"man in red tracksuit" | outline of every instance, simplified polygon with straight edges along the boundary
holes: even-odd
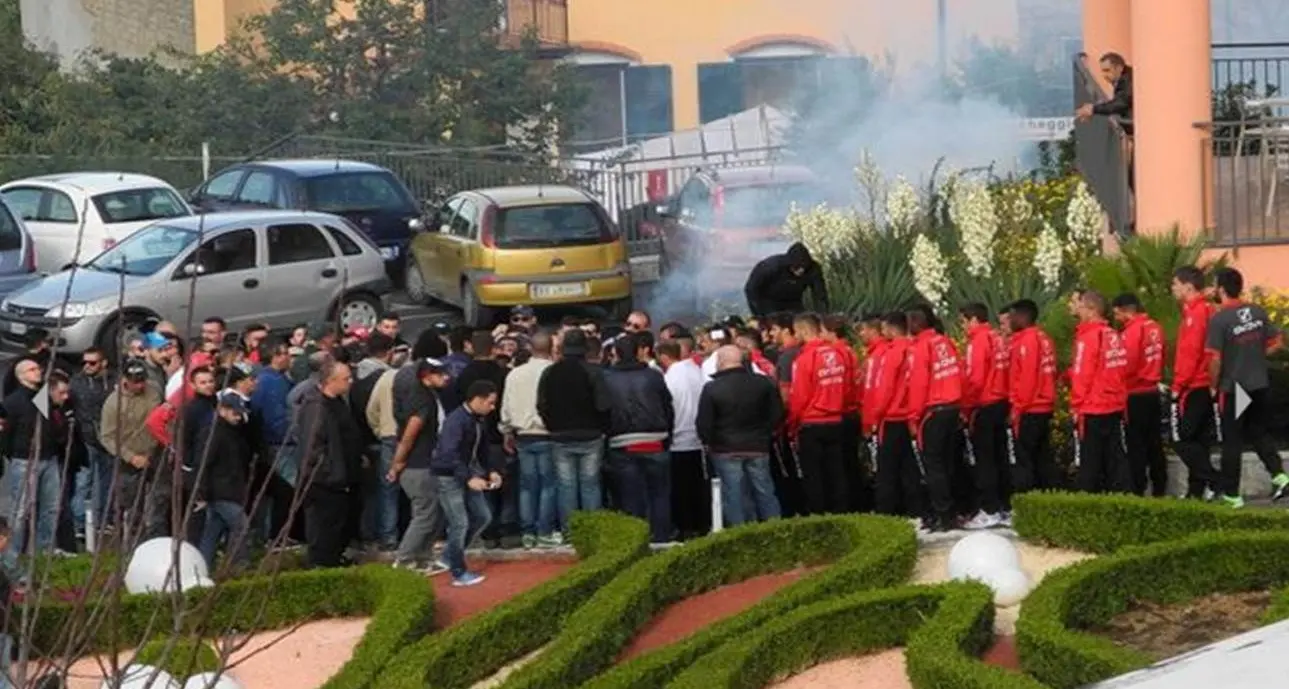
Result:
[[[849,490],[848,511],[861,512],[872,508],[867,497],[870,493],[868,486],[870,480],[860,462],[861,432],[860,404],[862,393],[861,369],[858,358],[848,338],[849,324],[845,316],[829,315],[823,319],[823,339],[845,356],[847,368],[852,374],[843,411],[842,424],[842,455]]]
[[[1188,484],[1187,497],[1198,499],[1212,499],[1216,494],[1218,476],[1211,461],[1211,445],[1216,423],[1209,366],[1209,355],[1206,350],[1207,330],[1213,307],[1204,295],[1205,281],[1204,273],[1195,266],[1184,266],[1175,270],[1171,285],[1172,293],[1181,304],[1182,316],[1175,347],[1172,384],[1170,388],[1173,400],[1170,412],[1174,450],[1188,469]]]
[[[1010,465],[1007,459],[1008,398],[1009,392],[1008,371],[1010,362],[1006,342],[1001,332],[991,328],[988,318],[989,312],[985,304],[973,303],[960,308],[961,325],[967,336],[962,408],[969,441],[968,461],[973,464],[978,512],[963,525],[968,529],[986,529],[1001,525],[1005,513],[1009,511]]]
[[[877,439],[878,452],[874,492],[875,508],[878,514],[920,516],[926,514],[923,479],[914,455],[907,403],[908,379],[908,363],[912,340],[908,336],[907,316],[903,311],[897,311],[884,316],[882,330],[886,343],[874,368],[874,376],[865,399],[863,412],[866,423],[873,423],[865,430]]]
[[[1112,303],[1115,320],[1122,325],[1123,344],[1127,355],[1125,383],[1128,394],[1125,419],[1126,450],[1131,474],[1133,493],[1145,496],[1148,482],[1152,496],[1160,497],[1165,495],[1167,486],[1167,468],[1161,434],[1162,401],[1159,385],[1162,378],[1165,344],[1163,328],[1145,313],[1140,300],[1133,293],[1124,293],[1117,296]]]
[[[1123,418],[1127,401],[1125,378],[1128,360],[1121,335],[1105,321],[1106,301],[1099,293],[1088,289],[1080,298],[1072,361],[1070,402],[1076,435],[1077,488],[1085,492],[1130,492],[1132,488],[1131,472],[1125,455]]]
[[[909,358],[908,387],[909,424],[920,457],[931,509],[924,517],[923,528],[929,531],[947,531],[955,527],[954,500],[952,481],[961,437],[962,369],[954,342],[934,328],[934,317],[929,307],[919,307],[908,311],[909,330],[914,339]]]
[[[849,367],[850,359],[834,345],[822,340],[822,322],[816,314],[805,313],[794,317],[794,331],[803,342],[800,352],[794,361],[788,404],[788,432],[796,441],[806,511],[810,514],[842,513],[848,510],[849,490],[843,456],[842,420],[855,375]]]
[[[1051,489],[1060,487],[1061,481],[1052,457],[1051,438],[1051,425],[1054,406],[1057,371],[1055,350],[1051,337],[1036,325],[1039,314],[1037,304],[1028,298],[1012,303],[1009,319],[1012,334],[1008,342],[1009,356],[1010,444],[1009,457],[1013,493],[1022,493],[1037,488]]]

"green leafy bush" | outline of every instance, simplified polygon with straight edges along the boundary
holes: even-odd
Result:
[[[1123,548],[1111,555],[1083,562],[1049,574],[1025,601],[1017,626],[1017,644],[1023,669],[1039,680],[1058,689],[1070,689],[1145,667],[1153,660],[1136,651],[1083,631],[1101,625],[1141,600],[1172,605],[1212,593],[1260,590],[1282,585],[1289,580],[1289,533],[1278,530],[1205,532],[1172,541]]]
[[[578,607],[623,570],[649,553],[648,527],[643,521],[607,511],[573,513],[571,539],[583,561],[568,572],[488,611],[475,616],[450,628],[407,645],[387,666],[380,683],[381,689],[418,689],[428,686],[438,689],[464,689],[493,674],[506,664],[544,645],[565,625]],[[324,689],[336,689],[342,685],[333,686],[334,678]],[[364,642],[373,633],[370,627]]]
[[[131,663],[161,668],[177,679],[182,681],[193,675],[218,671],[222,665],[217,651],[205,640],[188,638],[175,640],[160,638],[152,641],[139,648]]]
[[[1015,529],[1023,540],[1092,553],[1111,553],[1127,546],[1148,544],[1178,539],[1202,531],[1249,530],[1289,530],[1289,512],[1277,510],[1232,510],[1227,507],[1189,500],[1167,500],[1126,495],[1100,495],[1058,492],[1031,492],[1013,497]]]
[[[509,689],[565,689],[579,685],[611,666],[618,654],[645,623],[672,602],[755,576],[794,568],[834,562],[852,552],[881,544],[891,547],[892,533],[907,540],[904,548],[891,548],[886,573],[873,583],[876,588],[907,579],[917,552],[911,527],[897,519],[866,516],[831,516],[781,520],[733,528],[644,559],[611,581],[573,614],[577,623],[566,625],[541,656],[509,677],[503,686]],[[660,677],[669,677],[693,659],[684,656],[660,671]],[[618,686],[636,686],[632,680]]]

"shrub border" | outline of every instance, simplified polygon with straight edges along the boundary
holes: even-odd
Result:
[[[649,532],[646,522],[612,512],[575,512],[572,519],[571,538],[582,562],[562,575],[448,629],[425,637],[402,648],[385,666],[380,685],[383,689],[466,688],[494,674],[508,663],[543,646],[554,637],[578,607],[629,566],[649,554]],[[337,689],[329,683],[323,689]]]
[[[1280,585],[1289,580],[1289,533],[1273,531],[1223,531],[1197,533],[1183,539],[1123,548],[1113,554],[1078,563],[1049,574],[1026,599],[1017,624],[1016,639],[1023,671],[1056,689],[1070,689],[1103,680],[1148,666],[1154,661],[1139,652],[1116,645],[1108,639],[1079,631],[1105,622],[1137,601],[1178,603],[1211,593],[1250,590]],[[1139,537],[1149,531],[1131,530],[1130,537]]]
[[[619,653],[645,623],[670,603],[754,576],[856,557],[852,563],[869,575],[868,588],[882,588],[908,579],[916,560],[917,544],[912,527],[904,520],[866,515],[811,517],[771,521],[730,529],[641,560],[604,587],[573,614],[577,624],[566,625],[538,659],[515,672],[501,685],[507,689],[565,689],[589,682],[611,666]],[[649,680],[633,673],[615,676],[623,679],[595,680],[592,686],[642,686],[636,682],[652,681],[655,688],[680,670],[729,635],[766,620],[764,603],[750,611],[721,622],[692,636],[679,653],[669,645],[665,663],[642,665]],[[835,591],[829,586],[803,586],[816,578],[812,577],[794,586],[812,589],[819,597]],[[796,597],[797,605],[811,601]],[[774,600],[787,598],[781,591]]]

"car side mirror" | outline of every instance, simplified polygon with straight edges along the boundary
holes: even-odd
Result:
[[[206,272],[205,266],[198,262],[191,262],[183,265],[180,271],[183,277],[194,277],[202,275]]]

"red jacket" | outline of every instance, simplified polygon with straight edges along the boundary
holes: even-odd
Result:
[[[847,381],[846,390],[847,395],[844,407],[844,414],[855,414],[859,412],[862,398],[862,370],[859,359],[854,350],[846,341],[841,340],[832,344],[846,357],[846,363],[850,376]]]
[[[1056,380],[1056,356],[1051,338],[1037,326],[1031,326],[1013,334],[1008,345],[1009,357],[1009,375],[1011,411],[1015,418],[1023,414],[1040,414],[1051,413],[1054,408]]]
[[[1122,413],[1125,409],[1127,396],[1126,379],[1128,356],[1120,333],[1103,321],[1081,323],[1076,329],[1071,370],[1071,410],[1080,415],[1096,415]]]
[[[967,354],[965,358],[965,374],[963,378],[963,393],[962,406],[966,411],[1008,400],[1008,382],[1009,360],[1006,341],[1001,334],[984,324],[972,327],[967,334]]]
[[[889,347],[889,342],[881,338],[876,338],[866,344],[866,355],[860,367],[860,377],[862,424],[863,429],[866,434],[880,424],[880,418],[876,414],[878,407],[878,395],[879,389],[877,384],[882,357]]]
[[[960,404],[962,396],[962,370],[955,344],[949,338],[929,328],[914,337],[908,369],[908,399],[909,421],[920,422],[932,408]]]
[[[818,339],[803,343],[799,354],[794,362],[788,404],[788,428],[794,431],[807,424],[840,423],[854,375],[848,367],[850,360],[834,345]]]
[[[775,365],[758,350],[754,349],[750,351],[750,363],[759,371],[773,380],[777,380]]]
[[[1172,391],[1179,398],[1191,390],[1211,387],[1211,382],[1208,367],[1210,354],[1206,350],[1206,343],[1208,322],[1213,310],[1210,304],[1200,295],[1182,305],[1182,319],[1179,327],[1174,359]]]
[[[1128,394],[1147,393],[1158,394],[1158,385],[1162,378],[1165,345],[1162,327],[1156,322],[1144,314],[1137,314],[1126,322],[1122,333],[1123,345],[1126,350],[1127,360],[1125,383]]]
[[[911,338],[904,337],[891,340],[886,345],[876,366],[876,375],[873,383],[874,389],[871,400],[864,409],[865,418],[874,420],[870,430],[889,422],[906,422],[909,418],[907,393],[908,389],[908,361],[913,342]]]
[[[172,443],[172,424],[178,415],[178,411],[184,403],[193,397],[193,389],[189,381],[185,380],[181,387],[173,393],[164,402],[153,409],[149,414],[145,422],[148,431],[162,446],[169,447]]]

